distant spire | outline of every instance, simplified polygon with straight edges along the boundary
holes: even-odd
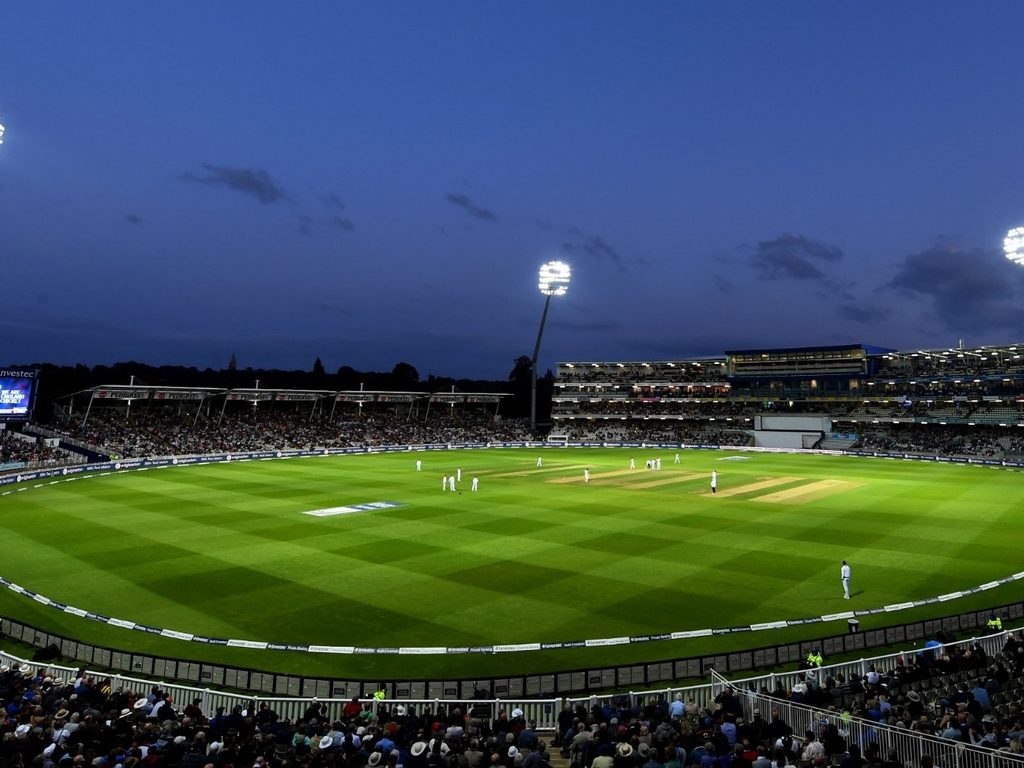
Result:
[[[233,352],[230,359],[228,366],[228,371],[237,371],[237,362],[235,353]]]

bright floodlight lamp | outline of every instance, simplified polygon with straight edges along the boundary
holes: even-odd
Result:
[[[1017,227],[1010,230],[1004,239],[1004,250],[1006,258],[1017,264],[1024,265],[1024,227]]]
[[[531,364],[531,397],[530,426],[531,434],[536,434],[536,399],[537,377],[537,362],[544,328],[551,297],[565,295],[571,278],[571,269],[569,265],[560,261],[551,261],[542,265],[539,271],[538,289],[546,298]]]
[[[2,123],[0,123],[0,144],[4,143],[3,142],[3,137],[5,130],[5,129]]]
[[[558,261],[553,261],[543,264],[539,271],[539,279],[538,286],[541,293],[546,296],[563,296],[567,291],[571,276],[571,269],[568,264]]]

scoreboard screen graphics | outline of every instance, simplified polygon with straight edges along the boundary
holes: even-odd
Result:
[[[17,370],[0,368],[0,420],[14,418],[26,418],[31,414],[34,398],[37,372],[33,370]]]

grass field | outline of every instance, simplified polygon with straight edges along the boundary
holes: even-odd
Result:
[[[543,451],[544,467],[535,467],[538,451],[490,450],[346,456],[194,466],[86,477],[0,498],[4,544],[0,575],[57,601],[133,622],[209,636],[281,643],[370,646],[465,646],[563,641],[722,627],[864,609],[952,592],[1020,571],[1024,529],[1024,476],[1009,469],[842,457],[685,451],[676,465],[671,451],[563,449]],[[331,656],[199,646],[102,625],[55,611],[0,589],[0,612],[53,631],[120,648],[293,672],[366,678],[487,675],[609,665],[764,645],[798,637],[844,631],[839,625],[617,647],[478,656]],[[932,607],[933,615],[1020,599],[1020,581],[969,599]],[[313,517],[307,511],[384,502],[400,506]],[[843,601],[838,569],[843,558],[853,566],[853,600]],[[922,617],[917,610],[864,620],[864,628]],[[458,493],[441,492],[441,475],[463,469]],[[661,471],[644,470],[646,458],[661,456]],[[709,494],[710,471],[718,472],[718,494]],[[469,492],[472,475],[480,477],[480,492]]]

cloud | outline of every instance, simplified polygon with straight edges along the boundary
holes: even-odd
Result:
[[[722,277],[721,275],[715,274],[713,278],[713,281],[717,290],[723,294],[731,294],[735,293],[736,287],[734,283]]]
[[[872,304],[860,303],[856,304],[850,303],[839,305],[838,310],[839,314],[854,322],[866,325],[879,322],[884,322],[891,315],[891,311],[887,308]]]
[[[133,213],[129,213],[124,216],[124,222],[135,225],[142,223],[143,220],[141,216]]]
[[[479,219],[493,221],[497,219],[496,214],[489,210],[476,205],[467,195],[460,193],[448,193],[446,196],[447,201],[454,205],[464,209],[470,215]]]
[[[182,180],[213,186],[221,186],[253,197],[263,204],[271,204],[288,198],[285,191],[278,185],[266,170],[257,168],[234,168],[203,163],[202,167],[208,172],[204,175],[196,175],[188,172],[181,175]]]
[[[337,215],[320,218],[313,217],[306,215],[300,215],[297,220],[298,222],[297,227],[299,232],[304,235],[315,234],[321,226],[325,226],[334,229],[346,232],[354,231],[355,227],[354,223],[350,220]]]
[[[98,335],[108,335],[116,338],[120,327],[124,335],[130,337],[140,333],[139,327],[133,324],[124,325],[103,316],[44,309],[50,299],[42,293],[43,302],[37,295],[35,307],[8,305],[9,312],[0,314],[0,329],[15,329],[11,332],[22,334],[27,331],[33,333],[55,333],[68,336]]]
[[[1019,268],[1004,258],[997,250],[965,249],[957,243],[941,241],[929,249],[905,257],[886,287],[926,300],[940,323],[950,330],[962,331],[991,331],[994,327],[1018,331],[1024,321],[1024,311],[1019,300],[1022,275]]]
[[[346,208],[345,204],[339,199],[337,195],[333,193],[329,193],[325,198],[325,202],[330,206],[340,211]]]
[[[623,259],[619,252],[604,240],[603,236],[587,233],[574,226],[569,229],[571,234],[579,238],[580,242],[567,242],[562,244],[561,248],[564,253],[571,255],[584,255],[598,259],[610,261],[620,272],[626,272]]]
[[[603,332],[618,331],[621,327],[620,323],[608,321],[582,321],[578,322],[562,320],[553,320],[550,326],[579,333],[588,332]]]
[[[343,231],[352,231],[355,227],[354,223],[349,219],[335,215],[324,219],[324,223],[325,223]]]
[[[772,240],[758,242],[750,261],[764,280],[807,280],[828,281],[828,276],[817,264],[841,261],[845,255],[839,247],[812,240],[801,235],[784,234]]]

